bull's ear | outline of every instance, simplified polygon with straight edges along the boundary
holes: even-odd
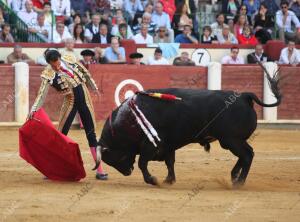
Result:
[[[102,153],[105,152],[109,151],[109,148],[107,147],[101,147],[101,151]]]

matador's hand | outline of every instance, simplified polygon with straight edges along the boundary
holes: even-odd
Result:
[[[30,112],[27,117],[27,120],[32,119],[34,115],[34,113],[37,111],[30,111]]]

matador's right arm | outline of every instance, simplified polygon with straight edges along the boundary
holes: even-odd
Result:
[[[46,79],[42,78],[42,81],[39,89],[38,94],[35,100],[34,104],[33,104],[30,112],[34,112],[38,110],[43,104],[45,99],[48,92],[49,86],[49,81]]]

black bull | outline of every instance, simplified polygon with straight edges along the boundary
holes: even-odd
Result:
[[[231,171],[231,178],[234,185],[243,185],[246,179],[253,159],[254,153],[252,148],[247,141],[256,128],[257,124],[257,116],[253,106],[253,101],[262,106],[269,107],[280,105],[281,98],[278,87],[279,78],[276,75],[273,79],[269,78],[271,89],[278,101],[273,104],[265,104],[260,101],[254,93],[239,93],[232,91],[223,91],[180,89],[171,88],[167,89],[149,90],[145,92],[157,92],[167,94],[172,94],[183,99],[180,101],[168,101],[155,98],[140,94],[136,95],[135,102],[149,121],[157,131],[161,140],[156,147],[150,142],[142,130],[128,106],[128,101],[124,103],[113,111],[110,118],[105,123],[97,149],[98,157],[97,165],[99,162],[100,158],[107,164],[115,168],[124,175],[130,175],[132,171],[136,155],[139,154],[138,165],[142,172],[145,182],[150,184],[157,185],[157,179],[149,173],[147,166],[149,161],[165,161],[169,173],[164,181],[171,184],[175,182],[175,174],[174,170],[175,156],[175,151],[180,148],[191,143],[198,143],[204,146],[205,150],[209,150],[209,143],[213,141],[218,140],[222,148],[230,150],[239,159]]]

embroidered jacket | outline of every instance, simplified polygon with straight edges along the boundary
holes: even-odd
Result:
[[[35,101],[30,111],[35,111],[39,109],[42,105],[48,92],[49,86],[53,87],[64,95],[72,94],[72,89],[78,86],[78,85],[88,83],[93,90],[99,90],[95,82],[91,76],[88,70],[79,62],[77,62],[75,57],[71,55],[62,56],[61,60],[67,68],[73,75],[72,77],[66,73],[61,71],[55,72],[49,64],[43,71],[41,75],[42,82]]]

